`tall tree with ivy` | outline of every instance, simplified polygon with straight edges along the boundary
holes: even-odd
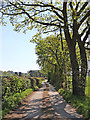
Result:
[[[90,14],[89,6],[89,2],[75,2],[65,2],[57,0],[48,0],[50,1],[42,0],[18,0],[2,0],[2,2],[0,2],[0,12],[2,13],[2,17],[1,21],[3,25],[4,23],[4,19],[6,16],[10,18],[9,19],[14,28],[15,31],[20,31],[22,28],[24,33],[28,30],[32,30],[33,28],[37,28],[38,32],[37,34],[38,36],[42,33],[52,32],[59,31],[60,27],[62,29],[65,35],[65,39],[66,39],[69,50],[70,55],[70,59],[72,68],[72,72],[73,90],[73,94],[78,95],[85,95],[85,86],[87,71],[87,60],[85,48],[85,44],[87,39],[90,32],[89,20],[90,20],[89,16]],[[80,51],[81,63],[81,67],[79,68],[76,55],[76,41],[78,42]],[[72,35],[70,33],[71,31]]]

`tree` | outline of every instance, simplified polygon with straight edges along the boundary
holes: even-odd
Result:
[[[48,1],[42,0],[34,0],[30,1],[20,0],[14,1],[8,0],[2,0],[0,11],[2,14],[2,20],[3,20],[5,16],[8,16],[10,21],[13,26],[15,26],[15,31],[20,31],[23,27],[23,31],[25,34],[26,30],[32,30],[33,28],[37,28],[38,30],[38,34],[36,35],[40,35],[40,33],[44,33],[57,31],[61,28],[63,31],[65,35],[65,39],[66,39],[69,50],[70,55],[70,59],[72,68],[72,72],[73,76],[72,75],[73,85],[73,94],[78,95],[85,95],[85,85],[87,70],[87,60],[85,48],[84,46],[90,32],[89,19],[90,12],[88,4],[90,3],[86,2],[60,2],[57,0],[53,1],[53,0],[46,2]],[[79,66],[77,61],[76,52],[76,40],[78,43],[80,51],[81,63],[81,71],[79,70]],[[1,21],[3,23],[4,25],[4,21]],[[72,32],[72,34],[69,33]]]
[[[71,66],[70,65],[69,51],[65,40],[63,40],[64,45],[63,46],[64,49],[62,53],[62,49],[61,44],[59,37],[57,39],[57,36],[51,35],[45,38],[42,38],[37,40],[33,40],[34,43],[35,41],[36,47],[36,53],[38,57],[37,63],[38,63],[42,70],[48,73],[49,73],[49,81],[56,86],[58,87],[56,88],[58,88],[62,87],[62,83],[65,82],[66,84],[66,80],[64,80],[64,75],[65,77],[64,71],[64,67],[65,67],[65,72],[67,68],[68,69],[70,70],[67,70],[71,72],[70,69]],[[65,62],[65,66],[64,66],[63,65],[63,58]]]
[[[63,79],[62,77],[63,77],[62,61],[60,47],[60,40],[58,39],[54,36],[51,36],[47,37],[44,39],[40,39],[38,42],[38,40],[34,43],[36,43],[36,54],[38,55],[38,59],[37,61],[43,70],[44,69],[46,71],[48,72],[46,73],[50,73],[51,83],[53,84],[57,84],[58,87],[60,87],[62,83]]]

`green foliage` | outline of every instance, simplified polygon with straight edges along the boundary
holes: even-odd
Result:
[[[90,91],[89,93],[90,89],[90,76],[86,76],[86,80],[85,93],[86,96],[90,97]],[[72,76],[66,76],[67,78],[67,88],[66,89],[72,92]],[[55,87],[56,87],[56,86],[55,85]]]
[[[2,23],[2,26],[5,22],[5,16],[9,17],[10,23],[15,27],[14,30],[18,32],[22,29],[25,34],[27,30],[32,30],[33,28],[37,28],[38,30],[38,32],[36,37],[37,39],[38,34],[42,32],[42,31],[45,32],[50,30],[50,28],[52,32],[57,30],[60,26],[59,23],[61,23],[61,25],[64,25],[65,16],[63,14],[63,8],[64,4],[62,4],[63,2],[55,0],[52,4],[50,1],[47,1],[43,0],[36,2],[36,0],[28,1],[23,0],[23,1],[18,0],[13,2],[14,1],[7,2],[6,0],[2,2],[0,8],[0,12],[3,13],[2,19],[1,19],[0,23]],[[82,24],[81,23],[81,19],[88,13],[89,6],[87,4],[86,7],[83,8],[84,3],[80,2],[72,2],[71,5],[68,1],[67,3],[66,10],[68,14],[68,22],[67,22],[69,27],[68,28],[73,31],[73,27],[70,27],[73,25],[73,21],[75,21],[75,19],[78,24],[80,24],[80,28],[79,32],[83,30],[85,26]],[[82,23],[84,23],[86,26],[86,20],[88,19],[85,19]],[[87,14],[86,18],[89,16]],[[83,29],[81,28],[83,25]],[[25,9],[25,13],[24,11]]]
[[[66,64],[66,72],[68,71],[69,73],[71,65],[70,64],[69,52],[66,41],[64,39],[63,41],[63,45],[64,49],[62,53],[62,47],[61,43],[60,36],[58,36],[58,39],[56,35],[54,36],[55,35],[51,35],[45,38],[37,39],[36,39],[32,41],[36,43],[36,54],[38,55],[38,59],[37,62],[41,68],[42,70],[43,71],[47,73],[47,74],[50,73],[49,75],[50,79],[50,81],[54,86],[54,84],[57,85],[57,89],[61,87],[61,85],[64,80],[64,75],[63,68]],[[65,65],[62,64],[64,63]]]
[[[14,108],[19,104],[20,104],[20,103],[27,95],[33,91],[38,89],[41,85],[41,83],[43,79],[41,78],[30,78],[30,79],[22,77],[14,76],[3,76],[2,79],[2,116],[4,117],[8,112]],[[33,81],[31,84],[31,80]]]
[[[4,97],[7,97],[14,94],[15,93],[19,92],[19,93],[31,87],[31,81],[29,79],[21,77],[15,76],[3,76],[2,79],[2,97],[4,100]]]
[[[71,92],[66,90],[62,88],[57,91],[61,94],[59,95],[61,95],[65,98],[64,99],[74,107],[75,107],[78,113],[82,114],[87,118],[89,118],[90,116],[90,106],[89,101],[90,103],[90,98],[85,96],[76,96],[72,95],[72,93]]]
[[[3,103],[2,101],[2,107],[3,105],[2,110],[2,116],[5,117],[3,116],[9,112],[9,111],[13,109],[19,104],[20,104],[21,101],[29,94],[34,90],[30,88],[28,89],[27,89],[21,93],[16,93],[13,95],[4,99]]]
[[[40,86],[41,88],[41,82],[46,79],[44,78],[40,77],[42,78],[34,77],[32,78],[30,78],[31,84],[31,88],[35,90],[37,90]]]
[[[47,76],[44,72],[43,74],[41,70],[30,70],[29,72],[28,70],[28,75],[30,75],[26,77],[43,77]]]
[[[37,89],[36,81],[35,78],[30,78],[31,84],[31,88],[35,90]]]
[[[90,76],[87,76],[86,78],[86,82],[85,93],[89,98],[90,96]]]
[[[14,25],[14,30],[18,32],[23,29],[23,33],[26,33],[27,30],[32,30],[33,28],[37,28],[37,34],[33,36],[33,40],[36,42],[41,39],[41,33],[43,36],[43,33],[56,32],[60,30],[61,29],[63,30],[65,35],[63,36],[67,42],[70,53],[69,53],[72,66],[71,66],[73,71],[73,81],[75,81],[73,85],[73,89],[77,87],[78,92],[75,90],[73,90],[74,94],[80,94],[84,95],[84,89],[87,71],[86,58],[85,47],[86,41],[88,37],[90,29],[89,20],[90,11],[89,8],[89,2],[69,2],[57,1],[57,0],[50,2],[52,1],[47,1],[43,0],[39,1],[34,0],[30,1],[21,0],[13,1],[9,1],[3,0],[1,3],[0,8],[0,12],[2,15],[0,23],[2,23],[2,26],[5,22],[5,16],[9,17],[9,20],[12,25],[13,27]],[[55,58],[55,55],[50,52],[53,49],[54,51],[56,47],[57,49],[57,43],[60,44],[59,42],[53,44],[51,48],[51,45],[44,44],[44,47],[43,44],[46,41],[41,41],[40,43],[39,50],[37,50],[37,54],[42,53],[41,56],[39,55],[38,63],[44,70],[48,70],[50,67],[49,73],[53,68],[55,71],[55,64],[57,64],[57,62]],[[80,53],[77,53],[76,48],[76,42],[78,42]],[[62,65],[58,65],[58,72],[59,70],[63,72],[61,66],[64,66]],[[70,66],[70,60],[69,63],[66,67],[66,71],[64,72],[65,74],[67,73],[68,65]],[[62,60],[60,56],[58,56],[58,61],[61,63]],[[62,54],[62,59],[63,57],[66,54]],[[80,74],[79,68],[81,68],[81,72]],[[54,64],[54,66],[53,66],[49,64]],[[57,74],[53,72],[52,72],[52,74]],[[79,80],[81,82],[76,82]],[[60,76],[62,75],[64,74],[60,74]],[[43,49],[40,48],[43,47]],[[75,72],[76,75],[74,75]],[[79,78],[78,76],[79,73]],[[48,53],[48,57],[47,55]]]

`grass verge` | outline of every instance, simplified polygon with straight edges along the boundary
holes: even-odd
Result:
[[[16,93],[12,95],[7,97],[8,96],[4,96],[4,100],[2,102],[2,119],[8,112],[9,114],[9,111],[14,109],[15,107],[21,103],[24,98],[32,92],[39,89],[41,86],[41,82],[45,79],[39,78],[36,79],[36,81],[34,77],[33,79],[34,83],[33,81],[34,86],[33,84],[34,87],[27,89],[24,91],[19,93],[19,92]],[[38,80],[38,84],[36,84],[37,82]]]
[[[27,89],[21,93],[16,93],[12,96],[9,97],[4,100],[4,102],[2,102],[2,107],[3,105],[2,112],[2,117],[4,117],[8,112],[9,114],[9,111],[13,109],[18,105],[19,105],[22,100],[34,90],[30,88],[31,89]]]
[[[64,99],[74,107],[75,107],[77,111],[79,114],[83,114],[85,118],[89,118],[90,116],[90,106],[89,101],[90,103],[90,98],[85,96],[76,96],[72,95],[72,94],[70,91],[66,91],[66,90],[62,88],[58,90],[59,94],[63,96]]]

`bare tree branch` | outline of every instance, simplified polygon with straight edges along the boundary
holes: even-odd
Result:
[[[66,11],[67,7],[67,2],[63,2],[63,10],[64,22],[64,29],[66,40],[67,40],[71,39],[69,31],[68,25],[67,22],[68,24],[67,17],[67,9]],[[69,39],[66,38],[69,37]]]
[[[90,27],[86,33],[85,37],[83,39],[83,43],[84,41],[84,44],[87,39],[90,33]]]
[[[58,28],[50,31],[42,32],[45,33],[54,32],[58,30]]]
[[[65,23],[64,22],[58,19],[55,19],[50,22],[51,23],[57,21],[61,23]]]
[[[36,20],[29,15],[29,13],[25,12],[27,16],[35,22],[43,25],[55,26],[59,27],[60,26],[55,24],[51,23],[53,24],[49,23],[41,22]]]
[[[53,10],[53,11],[61,20],[65,20],[64,19],[60,14],[59,15],[57,11]]]
[[[77,14],[77,16],[79,16],[88,4],[90,2],[85,2],[85,3],[82,7]]]
[[[32,20],[37,23],[44,25],[55,26],[59,27],[60,26],[52,23],[51,25],[51,23],[47,23],[36,20],[35,19],[31,17],[29,13],[25,11],[25,9],[21,7],[17,7],[17,5],[10,2],[10,4],[11,4],[15,7],[22,10],[22,12],[23,10],[25,14]]]
[[[72,1],[71,3],[70,1],[70,5],[72,12],[73,10]]]
[[[87,29],[88,27],[89,26],[85,27],[81,34],[79,35],[82,37]]]
[[[75,11],[76,10],[77,12],[78,8],[78,7],[80,3],[79,1],[76,5]]]
[[[4,15],[8,15],[13,16],[11,15],[15,16],[18,15],[25,14],[25,12],[18,13],[14,13],[10,14],[12,13],[8,13],[0,12]]]
[[[37,6],[42,7],[50,7],[62,12],[62,10],[56,7],[51,4],[51,5],[49,4],[45,4],[41,2],[40,3],[44,4],[42,5],[38,3],[34,4],[26,4],[22,2],[21,1],[22,5],[29,6],[35,6],[39,7]]]
[[[90,16],[90,9],[86,14],[81,20],[79,26],[78,24],[78,29],[80,26],[87,18],[88,17]]]
[[[50,11],[50,9],[46,9],[41,11],[39,10],[37,14],[36,12],[33,16],[32,14],[32,17],[41,13],[46,11]]]

